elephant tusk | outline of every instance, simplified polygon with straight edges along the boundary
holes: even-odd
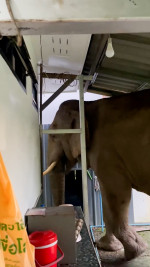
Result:
[[[51,172],[54,167],[55,167],[56,163],[57,162],[52,162],[48,168],[43,172],[43,176]]]

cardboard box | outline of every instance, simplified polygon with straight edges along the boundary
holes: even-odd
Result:
[[[63,264],[75,264],[77,261],[76,251],[75,230],[75,212],[73,207],[69,206],[58,206],[58,207],[36,208],[28,210],[25,216],[25,221],[27,229],[27,230],[29,234],[35,231],[39,231],[50,230],[54,231],[57,235],[58,239],[58,243],[65,255],[63,259],[60,263]]]

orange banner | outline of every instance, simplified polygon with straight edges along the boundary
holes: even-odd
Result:
[[[34,254],[34,247],[30,244],[24,223],[23,222],[20,210],[9,179],[3,160],[0,153],[0,267],[35,267]]]

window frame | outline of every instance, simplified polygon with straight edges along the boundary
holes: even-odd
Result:
[[[8,65],[13,74],[16,78],[24,92],[27,93],[26,84],[27,86],[26,80],[26,76],[30,76],[32,83],[32,103],[34,107],[38,110],[37,97],[37,85],[38,83],[30,60],[30,56],[23,38],[21,47],[18,47],[16,43],[16,37],[8,37],[4,36],[0,41],[0,53],[1,55]]]

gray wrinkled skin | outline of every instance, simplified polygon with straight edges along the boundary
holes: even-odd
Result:
[[[125,251],[125,255],[128,260],[138,256],[147,248],[144,242],[132,228],[128,226],[128,211],[131,194],[131,189],[134,188],[150,195],[150,90],[145,90],[140,92],[129,94],[119,97],[109,98],[91,102],[85,102],[86,147],[87,153],[87,159],[88,167],[92,168],[98,178],[101,187],[104,210],[104,217],[106,228],[106,236],[100,240],[98,246],[106,250],[118,250],[123,246]],[[50,178],[52,191],[55,205],[64,204],[64,175],[74,166],[81,154],[80,145],[80,138],[79,134],[66,134],[62,135],[57,135],[49,136],[49,147],[48,160],[49,164],[57,160],[57,164],[52,173]],[[62,103],[57,113],[51,126],[51,129],[64,129],[79,128],[79,103],[75,99]]]

